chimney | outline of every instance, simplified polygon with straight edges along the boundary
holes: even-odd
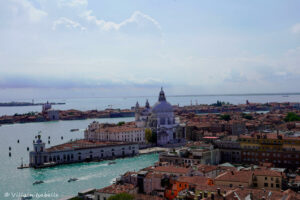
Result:
[[[220,188],[217,188],[217,193],[220,197],[221,196],[221,192]]]
[[[214,200],[214,193],[211,193],[211,200]]]

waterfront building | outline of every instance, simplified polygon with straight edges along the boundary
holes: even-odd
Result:
[[[39,134],[37,140],[34,141],[33,146],[33,150],[29,154],[29,162],[30,167],[35,167],[35,168],[51,166],[58,164],[72,163],[76,162],[80,162],[94,160],[99,160],[130,156],[136,156],[139,152],[139,147],[137,143],[113,142],[92,142],[84,139],[80,140],[73,141],[66,143],[50,147],[51,148],[45,148],[45,143],[41,140],[41,136]]]
[[[175,142],[175,135],[176,127],[179,125],[175,122],[175,118],[172,105],[166,101],[165,93],[164,92],[162,88],[159,94],[158,102],[152,107],[150,116],[147,124],[151,129],[153,133],[154,131],[157,135],[157,144],[161,146]]]
[[[164,146],[184,141],[185,135],[180,132],[180,134],[175,134],[178,127],[179,129],[179,124],[180,123],[176,122],[174,113],[172,105],[166,100],[165,94],[162,87],[158,97],[158,101],[150,110],[149,101],[146,102],[145,108],[141,109],[139,106],[138,101],[135,107],[135,120],[136,124],[140,127],[150,128],[157,136],[157,145]]]
[[[47,115],[47,118],[50,120],[59,120],[59,111],[58,110],[50,109],[46,111]]]
[[[52,106],[50,105],[52,104],[47,101],[42,107],[42,112],[46,112],[46,111],[51,109]]]
[[[122,125],[110,124],[101,124],[97,122],[92,122],[85,131],[84,133],[84,137],[86,140],[93,141],[110,141],[115,142],[113,141],[124,142],[128,142],[145,143],[145,132],[144,128],[140,128],[138,127],[133,123],[126,123]]]

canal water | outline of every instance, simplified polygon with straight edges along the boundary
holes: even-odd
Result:
[[[34,199],[59,199],[66,196],[75,195],[80,191],[91,188],[101,188],[111,184],[120,175],[128,171],[138,170],[151,165],[158,161],[158,154],[153,154],[143,155],[131,158],[117,159],[116,164],[108,165],[109,161],[63,165],[50,168],[40,169],[17,169],[21,162],[21,157],[26,165],[29,158],[27,148],[33,149],[32,144],[34,137],[41,130],[42,140],[46,143],[46,147],[49,147],[48,138],[50,136],[51,145],[54,145],[69,141],[71,139],[82,138],[84,129],[93,121],[116,123],[120,121],[132,121],[134,118],[115,118],[113,119],[94,119],[70,121],[64,121],[20,124],[4,125],[0,126],[0,158],[1,162],[0,167],[0,199],[21,199],[16,197],[25,194],[33,194]],[[68,179],[74,177],[80,180],[68,183]],[[32,183],[40,180],[45,182],[36,186]],[[81,129],[77,132],[70,132],[70,129],[77,129]],[[50,197],[46,198],[37,195],[47,195]],[[11,157],[8,156],[10,151]],[[60,139],[63,135],[63,140]],[[9,149],[11,146],[11,152]]]

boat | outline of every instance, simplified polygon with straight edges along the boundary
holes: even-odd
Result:
[[[20,200],[25,200],[32,199],[32,196],[25,196],[20,198],[22,199]]]
[[[77,181],[79,179],[75,178],[71,178],[67,181],[70,182]]]
[[[36,181],[32,184],[35,185],[44,183],[44,181]]]
[[[71,129],[70,132],[72,132],[79,131],[78,127],[77,129]]]
[[[109,165],[116,164],[116,162],[114,161],[112,161],[107,164]]]

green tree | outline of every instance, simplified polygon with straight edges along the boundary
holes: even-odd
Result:
[[[285,122],[298,121],[300,121],[300,116],[293,112],[289,112],[284,119]]]
[[[246,119],[251,120],[253,119],[253,116],[249,114],[243,113],[242,112],[242,117]]]
[[[119,121],[117,125],[120,126],[124,125],[126,123],[124,121],[120,121],[120,123]]]
[[[157,133],[156,132],[152,132],[151,143],[156,144],[157,142]]]
[[[152,139],[151,141],[152,137],[152,132],[150,128],[146,128],[145,131],[145,138],[147,143],[151,143]]]
[[[121,194],[117,194],[109,197],[108,200],[134,200],[134,196],[130,194],[126,193],[119,193]]]
[[[225,115],[220,115],[220,119],[222,120],[229,121],[231,120],[231,116],[227,114],[223,114]]]

